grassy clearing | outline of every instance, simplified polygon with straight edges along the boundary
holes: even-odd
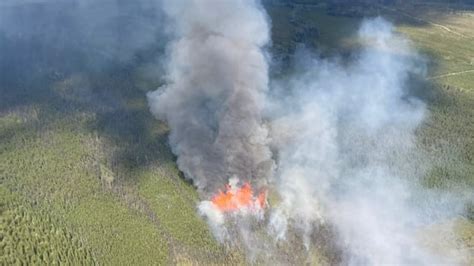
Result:
[[[397,8],[387,14],[389,17],[394,18],[397,22],[404,18],[412,23],[400,23],[398,30],[409,37],[420,50],[433,59],[429,74],[437,84],[453,86],[459,89],[466,90],[472,92],[474,89],[474,72],[465,72],[470,70],[474,70],[474,11],[454,10],[450,13],[445,10],[422,5],[415,8],[409,6]],[[423,25],[413,26],[414,22],[422,23]]]
[[[419,241],[435,253],[444,256],[448,256],[455,260],[452,264],[467,265],[472,265],[474,262],[473,250],[474,246],[474,223],[461,218],[459,219],[454,219],[441,224],[436,224],[424,229],[420,234]],[[453,230],[458,236],[452,234]]]
[[[164,264],[168,262],[168,243],[160,230],[150,221],[144,215],[131,211],[124,206],[116,202],[113,195],[94,198],[82,201],[80,205],[67,215],[67,219],[71,221],[72,227],[79,228],[80,235],[86,239],[86,242],[90,247],[94,247],[94,253],[98,260],[113,265],[133,265],[137,264],[141,265]]]
[[[181,181],[174,178],[170,178],[170,173],[177,172],[176,165],[169,165],[168,167],[160,169],[161,175],[152,174],[145,172],[139,173],[141,176],[138,186],[139,194],[147,202],[150,209],[153,213],[160,214],[158,218],[160,223],[160,227],[169,235],[169,239],[173,246],[174,257],[183,263],[186,261],[202,264],[217,263],[236,264],[241,263],[245,260],[240,252],[228,250],[221,246],[214,240],[206,222],[196,215],[198,199],[197,194],[193,187],[189,184],[186,186],[179,185]]]
[[[139,188],[140,193],[147,201],[154,212],[163,214],[160,218],[160,223],[177,241],[195,248],[204,248],[209,246],[215,250],[217,247],[211,237],[206,223],[195,215],[196,209],[196,205],[198,201],[196,193],[184,189],[177,185],[175,180],[169,178],[168,175],[151,175],[147,172],[140,181]],[[186,199],[180,195],[191,195],[192,199]]]

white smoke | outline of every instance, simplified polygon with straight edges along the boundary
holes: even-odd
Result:
[[[273,122],[272,135],[278,155],[275,183],[281,196],[281,201],[272,212],[268,229],[280,239],[284,239],[289,226],[294,226],[300,232],[307,247],[311,244],[311,237],[315,224],[328,223],[334,226],[344,256],[343,261],[350,265],[431,265],[444,262],[420,246],[417,233],[432,209],[436,209],[436,197],[422,199],[431,203],[423,205],[415,203],[422,192],[417,180],[426,172],[428,164],[422,160],[422,153],[416,146],[415,132],[426,115],[425,105],[410,95],[408,84],[410,75],[424,75],[424,64],[410,46],[408,41],[395,34],[391,24],[381,18],[364,21],[357,35],[365,47],[351,64],[344,65],[334,60],[306,60],[304,68],[288,82],[275,84],[277,93],[271,105]]]

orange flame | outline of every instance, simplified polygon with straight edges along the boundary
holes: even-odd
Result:
[[[225,191],[219,191],[219,193],[212,197],[211,201],[218,209],[224,212],[229,212],[236,211],[242,208],[251,208],[262,209],[265,207],[266,197],[266,192],[264,191],[259,194],[255,197],[250,183],[246,182],[241,188],[233,189],[230,185],[226,185]]]

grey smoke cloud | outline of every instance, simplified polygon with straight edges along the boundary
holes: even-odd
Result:
[[[424,190],[418,181],[430,167],[416,143],[416,132],[427,115],[425,104],[410,93],[408,83],[412,75],[424,76],[425,63],[411,47],[410,42],[395,33],[391,24],[380,18],[367,20],[361,25],[358,36],[363,48],[350,63],[337,60],[307,59],[312,55],[302,54],[297,73],[283,81],[274,81],[270,92],[267,58],[264,48],[270,42],[268,20],[258,1],[170,1],[162,3],[168,19],[168,29],[173,35],[173,41],[168,45],[167,84],[148,95],[150,109],[157,118],[167,121],[170,128],[170,144],[177,157],[179,167],[188,179],[192,180],[206,199],[234,177],[272,188],[280,200],[270,207],[265,216],[260,212],[249,218],[247,211],[230,215],[222,213],[209,201],[202,201],[198,211],[207,218],[217,239],[224,242],[230,237],[242,241],[250,258],[265,261],[288,261],[289,257],[279,256],[278,246],[267,240],[286,241],[296,232],[308,252],[315,243],[315,229],[327,223],[335,230],[334,240],[341,251],[343,263],[350,265],[402,265],[406,264],[429,265],[436,262],[454,263],[455,261],[432,254],[421,245],[417,236],[419,230],[435,217],[451,217],[461,210],[462,201],[450,195],[442,195],[443,205],[435,198],[441,194]],[[267,228],[267,235],[261,232],[262,225]]]
[[[271,153],[268,147],[268,131],[263,122],[261,116],[265,101],[265,94],[268,89],[268,66],[264,48],[270,40],[267,18],[258,1],[231,1],[203,0],[201,1],[163,1],[163,7],[170,20],[169,26],[175,38],[168,46],[167,84],[148,95],[150,109],[157,117],[166,121],[170,128],[170,141],[173,152],[178,156],[177,163],[187,178],[191,179],[201,192],[213,193],[224,186],[230,178],[236,177],[242,180],[265,181],[272,169]]]

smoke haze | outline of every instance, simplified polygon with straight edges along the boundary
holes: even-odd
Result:
[[[419,229],[429,220],[434,221],[434,212],[447,214],[462,210],[460,202],[452,199],[442,206],[439,199],[423,190],[418,182],[430,165],[423,158],[423,151],[417,148],[415,132],[427,114],[425,105],[410,94],[409,87],[410,76],[424,74],[424,61],[410,48],[410,43],[394,33],[391,24],[380,18],[365,21],[360,28],[358,37],[365,47],[350,64],[346,65],[334,60],[307,59],[309,54],[300,55],[298,74],[284,82],[275,82],[275,93],[271,107],[273,144],[278,153],[276,176],[274,182],[281,197],[281,202],[275,206],[270,219],[270,232],[280,239],[284,239],[289,226],[293,226],[299,231],[306,246],[310,246],[313,229],[319,224],[330,223],[335,229],[344,263],[350,265],[432,265],[438,263],[455,263],[447,258],[440,258],[422,248],[418,238]]]
[[[69,1],[51,0],[7,0],[0,3],[0,48],[2,52],[0,59],[0,69],[2,73],[0,80],[6,87],[14,87],[29,81],[29,85],[41,83],[37,80],[61,74],[66,76],[74,71],[95,72],[133,62],[139,52],[158,49],[166,39],[164,34],[160,4],[154,0],[125,1],[121,0],[73,0]]]

